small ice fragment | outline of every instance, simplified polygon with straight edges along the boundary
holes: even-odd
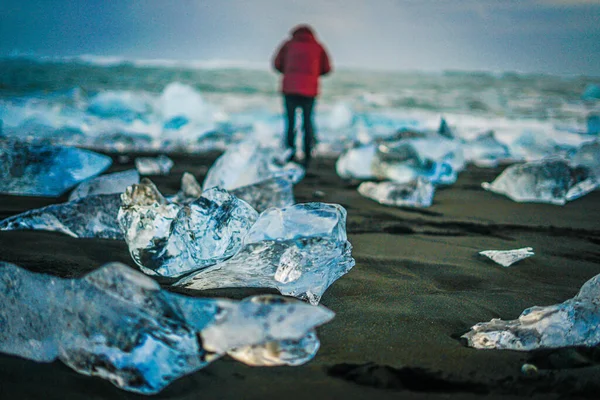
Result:
[[[373,143],[366,145],[358,145],[358,146],[346,149],[339,157],[336,162],[336,173],[343,179],[352,179],[365,180],[374,178],[372,169],[372,165],[376,152],[376,147]]]
[[[141,175],[168,175],[174,163],[170,158],[164,155],[161,155],[155,158],[147,157],[139,157],[135,159],[135,164],[136,168]]]
[[[69,201],[77,200],[77,199],[93,195],[119,193],[119,194],[125,191],[128,186],[139,183],[140,179],[140,176],[137,170],[126,170],[128,171],[118,172],[100,176],[83,182],[76,187],[69,196]]]
[[[504,251],[500,250],[488,250],[479,252],[479,254],[485,256],[489,258],[495,262],[505,267],[508,267],[513,264],[521,260],[529,257],[534,255],[533,248],[529,247],[524,248]]]
[[[467,340],[468,346],[480,349],[501,349],[523,351],[528,351],[537,349],[579,346],[593,347],[600,344],[600,304],[598,300],[600,296],[600,274],[585,283],[576,296],[559,304],[541,307],[535,306],[524,310],[518,319],[505,321],[500,319],[493,319],[489,322],[475,324],[469,332],[461,337]]]
[[[401,207],[411,207],[422,208],[431,206],[436,188],[426,179],[419,177],[415,180],[407,183],[383,182],[379,183],[371,182],[363,182],[358,188],[358,192],[365,197],[369,198],[382,204],[387,205]]]

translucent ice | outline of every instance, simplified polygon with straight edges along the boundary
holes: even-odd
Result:
[[[258,214],[251,206],[224,190],[217,188],[207,190],[198,199],[182,204],[169,203],[149,180],[144,179],[141,184],[129,187],[121,197],[123,202],[118,214],[118,219],[133,259],[146,274],[174,277],[217,263],[232,256],[241,248],[242,239],[256,220]]]
[[[246,364],[254,366],[273,366],[284,365],[295,366],[303,364],[312,359],[316,354],[320,346],[320,342],[316,334],[315,330],[311,330],[307,335],[298,340],[273,341],[262,344],[254,345],[228,351],[228,355]],[[298,301],[287,297],[268,295],[254,297],[248,300],[259,304],[293,304]]]
[[[543,160],[510,166],[506,169],[491,183],[482,182],[482,187],[487,190],[504,195],[517,202],[533,202],[563,205],[568,201],[574,200],[594,190],[598,184],[593,173],[587,167],[572,167],[565,159],[554,157]]]
[[[391,180],[398,183],[406,183],[414,180],[419,177],[425,178],[434,184],[451,184],[455,182],[457,178],[457,172],[450,163],[440,158],[436,159],[432,157],[428,157],[418,151],[416,143],[420,143],[422,145],[426,142],[410,142],[402,139],[401,141],[389,143],[383,143],[378,146],[375,158],[372,164],[373,172],[377,178]]]
[[[336,163],[336,171],[339,176],[344,179],[351,179],[366,180],[374,178],[372,170],[372,165],[376,152],[376,144],[368,144],[349,148],[344,151],[339,157]]]
[[[76,148],[27,143],[5,138],[0,138],[0,193],[19,195],[44,196],[57,197],[81,181],[100,174],[111,165],[112,161],[110,157],[86,150]]]
[[[527,351],[543,348],[555,348],[571,346],[583,346],[592,347],[600,344],[600,331],[598,327],[600,323],[600,274],[585,283],[576,296],[560,304],[542,307],[536,306],[526,309],[516,320],[504,321],[500,319],[493,319],[489,322],[474,325],[471,330],[463,336],[467,341],[469,346],[480,349],[501,349]]]
[[[358,188],[358,192],[364,196],[385,205],[404,207],[427,207],[431,206],[436,188],[427,180],[419,177],[415,180],[407,183],[383,182],[378,183],[372,182],[363,182]]]
[[[161,155],[155,158],[147,157],[140,157],[135,159],[135,164],[136,168],[141,175],[167,175],[170,171],[174,164],[172,160],[168,157],[164,155]]]
[[[185,203],[190,202],[198,198],[202,195],[202,189],[200,185],[193,175],[185,171],[182,176],[181,183],[181,187],[179,191],[176,195],[168,197],[167,198],[170,202],[179,203]]]
[[[502,251],[498,250],[492,250],[482,251],[478,253],[489,258],[495,262],[505,267],[508,267],[517,262],[524,259],[534,255],[533,249],[530,247],[518,249]]]
[[[317,305],[325,291],[333,282],[346,273],[354,266],[354,260],[351,256],[351,246],[346,237],[346,211],[339,205],[319,203],[307,203],[281,209],[272,208],[262,213],[257,221],[244,239],[244,247],[233,257],[212,267],[197,272],[179,281],[176,285],[190,289],[201,290],[216,288],[239,287],[266,287],[278,289],[282,294],[297,297]]]
[[[50,205],[39,209],[31,210],[15,216],[10,217],[0,221],[0,230],[39,230],[60,232],[76,238],[97,238],[122,240],[123,236],[117,220],[117,213],[121,203],[120,194],[101,195],[89,196],[65,203]]]
[[[203,189],[218,187],[223,189],[230,190],[249,185],[284,174],[291,177],[293,182],[297,183],[304,175],[304,170],[298,165],[294,163],[287,163],[290,152],[278,148],[264,147],[249,141],[245,141],[231,147],[221,156],[216,161],[208,172],[203,183]]]
[[[135,93],[127,91],[107,91],[96,94],[91,100],[87,110],[90,114],[103,118],[114,118],[122,120],[126,122],[132,122],[137,119],[141,118],[145,115],[151,113],[151,109],[150,98],[144,98]]]
[[[118,172],[100,176],[83,182],[76,187],[69,196],[69,201],[77,200],[77,199],[93,195],[103,194],[120,193],[124,192],[127,187],[140,182],[140,176],[137,170],[126,170],[128,171]]]
[[[494,167],[498,165],[498,163],[511,157],[508,146],[498,141],[495,137],[493,131],[489,131],[479,136],[475,139],[466,143],[464,147],[465,154],[465,158],[476,165],[482,167]]]
[[[330,320],[334,314],[326,309],[272,296],[249,298],[240,302],[226,300],[192,298],[163,291],[155,281],[122,264],[116,263],[108,264],[80,279],[66,279],[30,272],[11,264],[0,263],[0,346],[0,351],[40,362],[51,362],[58,359],[82,374],[101,377],[123,389],[144,394],[158,393],[173,381],[205,366],[230,350],[237,359],[255,365],[296,365],[309,359],[314,353],[308,343],[314,338],[314,328]]]
[[[282,208],[295,204],[295,200],[293,192],[293,185],[295,177],[295,172],[291,171],[287,175],[285,174],[258,182],[250,185],[241,187],[231,190],[232,194],[245,201],[260,213],[272,207]]]

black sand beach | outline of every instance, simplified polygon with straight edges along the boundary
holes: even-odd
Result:
[[[496,318],[515,319],[526,307],[559,303],[575,295],[583,283],[600,272],[600,190],[561,207],[537,204],[520,204],[480,189],[480,182],[491,181],[502,170],[470,168],[461,174],[455,186],[438,190],[432,207],[425,210],[398,209],[382,206],[358,195],[355,185],[341,181],[334,172],[334,159],[317,159],[306,177],[295,189],[297,202],[320,201],[342,204],[348,211],[348,233],[357,265],[325,292],[321,303],[336,313],[334,320],[317,330],[322,346],[314,360],[300,367],[254,368],[225,357],[193,375],[179,379],[154,398],[183,399],[350,399],[373,398],[439,399],[458,398],[598,398],[600,391],[600,351],[592,349],[567,349],[531,353],[477,350],[465,347],[457,338],[476,323]],[[120,261],[135,268],[124,242],[92,239],[75,239],[54,232],[0,232],[0,259],[34,271],[70,277],[81,276],[109,261]],[[43,364],[0,354],[0,399],[118,399],[143,397],[120,390],[105,380],[79,375],[61,363]],[[182,172],[189,171],[201,180],[218,154],[198,156],[170,155],[176,165],[168,177],[150,177],[164,194],[178,191]],[[478,250],[511,249],[532,246],[536,255],[507,269],[477,255]],[[0,196],[0,218],[49,204],[66,201],[67,195],[58,199]],[[197,295],[240,299],[249,295],[274,291],[254,289],[211,290]],[[539,366],[539,375],[526,377],[519,370],[526,361]],[[131,168],[134,161],[121,165],[116,161],[109,172]],[[324,197],[315,198],[315,191],[324,191]]]

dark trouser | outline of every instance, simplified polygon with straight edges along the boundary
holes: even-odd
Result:
[[[303,116],[303,124],[302,128],[304,133],[304,151],[305,157],[304,164],[307,168],[311,157],[311,152],[314,141],[314,133],[312,119],[312,112],[315,100],[315,97],[309,97],[298,95],[284,95],[287,118],[287,146],[292,149],[294,155],[296,151],[295,146],[295,112],[297,108],[301,108]]]

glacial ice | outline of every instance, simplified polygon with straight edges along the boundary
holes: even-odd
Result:
[[[355,263],[351,255],[351,246],[346,237],[346,210],[337,204],[306,203],[280,209],[272,208],[262,213],[254,225],[244,238],[243,248],[232,258],[208,268],[197,272],[177,282],[176,286],[197,290],[236,287],[262,287],[275,288],[285,295],[293,296],[308,301],[312,304],[318,304],[324,292],[332,283],[351,269]]]
[[[529,202],[548,203],[558,205],[564,205],[568,201],[574,200],[594,190],[598,184],[594,175],[588,168],[580,166],[574,168],[564,159],[557,157],[552,157],[537,161],[522,164],[512,165],[505,169],[491,184],[486,182],[482,183],[482,187],[487,190],[504,195],[517,202]]]
[[[140,94],[127,91],[107,91],[105,92],[100,92],[90,99],[89,105],[87,109],[88,113],[103,118],[115,118],[130,123],[152,112],[152,109],[149,97],[143,98]]]
[[[530,246],[525,248],[510,250],[503,251],[499,250],[492,250],[480,251],[479,254],[485,256],[489,258],[495,262],[505,267],[508,267],[517,262],[524,259],[534,255],[533,249]]]
[[[199,183],[191,173],[184,172],[182,176],[180,189],[176,195],[167,197],[167,201],[175,203],[188,203],[198,198],[202,195],[202,189]]]
[[[183,204],[169,203],[150,180],[144,179],[140,184],[131,186],[121,195],[122,203],[118,213],[118,220],[133,259],[146,274],[174,277],[217,263],[234,255],[242,247],[242,239],[258,217],[258,213],[248,204],[220,188],[214,188],[204,191],[201,197]]]
[[[454,135],[452,131],[444,118],[442,118],[440,122],[440,125],[438,129],[438,134],[445,137],[449,139],[454,139]]]
[[[278,148],[264,147],[249,141],[245,141],[232,146],[218,158],[208,172],[203,183],[203,190],[215,187],[230,190],[250,185],[272,178],[283,175],[290,177],[295,184],[304,177],[304,169],[292,162],[287,162],[290,152]]]
[[[73,201],[87,196],[103,194],[120,193],[124,192],[127,187],[140,182],[140,176],[137,170],[128,170],[99,176],[83,182],[76,187],[71,193],[69,197],[69,201]]]
[[[135,159],[135,165],[138,172],[142,175],[168,175],[170,171],[174,164],[172,160],[168,157],[164,155],[161,155],[155,158],[149,157],[140,157]]]
[[[376,152],[376,144],[367,144],[365,145],[359,145],[347,149],[342,152],[336,162],[336,171],[339,177],[343,179],[351,179],[366,180],[373,179],[372,165]]]
[[[27,143],[5,138],[0,138],[0,193],[23,195],[57,197],[78,183],[84,180],[99,174],[108,168],[112,162],[110,157],[86,150],[76,148]]]
[[[535,306],[527,309],[515,320],[504,321],[500,319],[493,319],[489,322],[476,324],[462,337],[467,340],[468,346],[480,349],[500,349],[524,351],[546,348],[555,348],[571,346],[583,346],[592,347],[600,344],[600,301],[600,274],[585,283],[576,296],[562,303],[543,307]]]
[[[489,131],[468,142],[463,146],[466,160],[472,162],[477,166],[482,167],[496,167],[499,162],[510,159],[511,157],[510,151],[508,146],[498,141],[495,137],[493,131]]]
[[[316,330],[310,330],[307,335],[299,339],[291,339],[279,341],[273,341],[261,344],[253,345],[227,351],[229,356],[248,365],[257,366],[278,366],[282,365],[295,366],[301,365],[311,360],[316,354],[320,346],[320,342],[316,334]],[[272,295],[263,295],[261,296],[255,296],[247,300],[258,304],[295,304],[298,300],[287,297],[276,296]]]
[[[457,170],[451,164],[455,158],[454,153],[450,152],[447,157],[433,156],[425,156],[424,151],[432,152],[436,151],[431,146],[430,139],[416,139],[414,140],[402,140],[397,142],[383,143],[378,146],[377,151],[372,166],[373,173],[378,179],[389,180],[399,183],[407,183],[419,177],[425,178],[433,184],[451,184],[455,182],[457,178]],[[460,160],[456,160],[456,166],[461,164]]]
[[[77,372],[106,379],[122,389],[143,394],[156,394],[176,379],[200,369],[229,351],[237,359],[255,365],[296,365],[309,360],[318,348],[318,341],[314,336],[314,328],[331,320],[334,314],[325,308],[273,296],[251,297],[239,302],[222,299],[193,298],[164,291],[150,278],[120,263],[109,263],[80,279],[65,279],[43,274],[36,274],[7,263],[0,263],[0,347],[0,351],[39,362],[50,362],[59,359]]]
[[[60,232],[76,238],[96,238],[122,240],[123,236],[117,220],[117,213],[121,204],[120,194],[100,194],[81,198],[65,203],[51,205],[19,214],[0,221],[0,230],[6,231],[13,230],[39,230]]]
[[[406,183],[384,182],[377,183],[373,182],[363,182],[358,188],[358,192],[365,197],[369,198],[382,204],[386,205],[402,207],[413,207],[422,208],[431,206],[436,188],[426,179],[419,177],[413,181]]]
[[[258,182],[250,185],[241,187],[231,190],[231,194],[245,201],[260,213],[272,207],[282,208],[295,204],[295,200],[293,192],[293,185],[295,177],[295,172],[291,171],[287,175],[285,174]]]

